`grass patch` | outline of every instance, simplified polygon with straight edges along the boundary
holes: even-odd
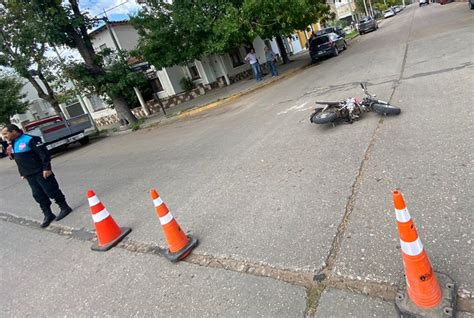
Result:
[[[346,34],[346,40],[350,40],[356,37],[357,35],[358,37],[358,32],[359,31],[355,30],[351,32]]]
[[[135,131],[141,128],[139,127],[145,122],[145,118],[141,117],[143,118],[139,118],[136,123],[130,124],[129,127],[132,131]]]
[[[310,287],[307,291],[306,312],[306,316],[314,316],[315,313],[321,296],[327,285],[323,284],[318,284],[318,285]]]

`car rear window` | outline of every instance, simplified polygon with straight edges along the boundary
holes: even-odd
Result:
[[[316,46],[319,45],[329,42],[329,40],[327,36],[320,36],[322,37],[318,37],[313,40],[312,44]]]
[[[368,17],[362,19],[361,18],[360,23],[365,23],[370,21],[370,18]]]

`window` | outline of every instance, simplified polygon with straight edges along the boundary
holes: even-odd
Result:
[[[234,68],[244,64],[243,61],[242,56],[241,56],[239,48],[237,48],[230,52],[229,51],[229,55],[232,61],[232,64]]]
[[[329,40],[327,36],[320,36],[322,37],[318,37],[313,40],[312,44],[315,45],[319,45],[329,42]]]
[[[193,66],[188,66],[189,71],[191,75],[191,79],[194,80],[200,79],[201,77],[195,64],[191,65]]]

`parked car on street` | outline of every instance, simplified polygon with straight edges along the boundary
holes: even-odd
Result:
[[[397,6],[399,5],[395,6],[392,6],[391,9],[393,9],[396,14],[402,11],[402,10],[401,6]]]
[[[376,20],[373,17],[369,16],[367,17],[365,17],[359,21],[358,26],[359,34],[362,35],[362,34],[367,32],[376,30],[378,29],[378,25]]]
[[[48,150],[73,143],[78,142],[82,145],[89,143],[89,138],[84,130],[91,128],[92,124],[87,113],[66,120],[59,116],[53,116],[30,122],[24,125],[24,131],[31,135],[40,137]]]
[[[419,5],[420,7],[424,5],[429,5],[429,0],[419,0]]]
[[[319,36],[315,37],[310,43],[309,48],[310,55],[312,63],[314,63],[321,58],[329,56],[338,56],[340,51],[347,49],[347,44],[344,38],[335,33],[329,33]]]
[[[395,16],[395,14],[394,10],[390,8],[391,9],[388,9],[383,12],[384,16],[384,18],[387,18]],[[424,0],[419,0],[422,1]],[[425,0],[427,1],[429,0]]]
[[[318,36],[330,33],[335,33],[342,37],[346,37],[344,36],[346,35],[343,29],[339,27],[327,27],[329,28],[324,28],[316,32],[316,36]]]

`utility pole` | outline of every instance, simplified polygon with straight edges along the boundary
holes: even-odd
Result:
[[[366,2],[367,1],[363,0],[365,10],[366,16],[370,16],[369,15]]]
[[[92,116],[92,115],[86,104],[83,99],[81,94],[77,90],[77,86],[74,80],[75,79],[70,79],[73,88],[76,92],[76,97],[78,98],[79,102],[88,115],[93,126],[96,132],[99,131],[96,123]],[[53,49],[57,55],[63,70],[65,69],[65,65],[64,60],[57,49],[56,46],[53,46]]]
[[[107,29],[111,37],[115,47],[123,63],[127,63],[120,47],[113,31],[109,24],[109,20],[107,16],[105,9],[104,11],[104,15],[103,20],[105,23]],[[150,112],[148,109],[141,93],[138,89],[137,87],[133,87],[133,88],[143,110],[146,116],[150,116]]]
[[[374,17],[374,12],[372,6],[371,0],[369,0],[369,5],[371,13],[371,16]]]

